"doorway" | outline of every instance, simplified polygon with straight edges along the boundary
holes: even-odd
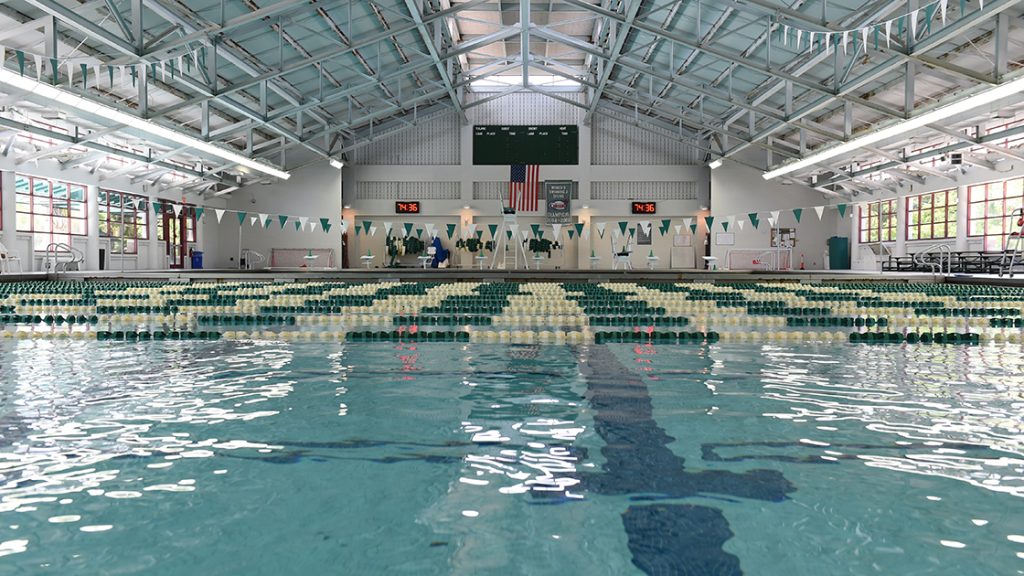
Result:
[[[165,246],[165,253],[169,269],[183,269],[188,246],[186,215],[186,210],[182,210],[177,216],[170,210],[165,209],[162,213],[162,221],[160,229]]]

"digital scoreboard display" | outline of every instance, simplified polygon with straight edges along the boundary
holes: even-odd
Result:
[[[399,214],[420,214],[420,201],[395,201],[395,212]]]
[[[631,202],[631,214],[656,214],[656,202],[635,202]]]
[[[488,125],[475,125],[473,133],[473,165],[511,165],[516,164],[557,165],[578,165],[579,142],[578,125],[505,126]]]

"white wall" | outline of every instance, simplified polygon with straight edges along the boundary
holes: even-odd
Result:
[[[836,200],[805,186],[780,184],[774,181],[764,181],[761,172],[742,164],[726,160],[723,166],[711,171],[711,212],[715,217],[711,239],[711,255],[717,257],[721,267],[726,266],[729,249],[745,249],[768,248],[770,244],[770,229],[763,211],[780,210],[779,228],[796,228],[797,245],[793,250],[793,267],[798,268],[802,254],[807,269],[823,269],[825,265],[824,255],[827,238],[837,235],[837,211],[826,209],[820,222],[811,206],[834,204]],[[719,246],[715,244],[716,235],[722,231],[721,220],[725,215],[734,215],[745,220],[742,232],[736,225],[729,228],[730,233],[735,232],[735,246]],[[747,216],[751,212],[762,212],[758,229],[752,226]],[[791,209],[802,207],[804,211],[798,224]],[[705,229],[705,221],[700,217],[700,228]]]
[[[225,207],[229,210],[246,212],[247,216],[241,227],[241,247],[260,252],[270,259],[274,248],[313,249],[333,249],[335,267],[340,267],[342,238],[338,220],[342,212],[342,179],[340,171],[323,162],[292,171],[289,180],[267,185],[248,186],[232,193]],[[207,253],[211,267],[238,268],[239,236],[240,226],[235,212],[228,212],[218,225],[213,214],[207,216],[206,231],[217,240],[209,243]],[[296,230],[291,218],[282,230],[277,215],[309,217],[312,222],[322,217],[331,218],[332,228],[325,234],[318,224],[314,232]],[[272,221],[269,228],[250,225],[250,217],[261,213],[271,214]]]

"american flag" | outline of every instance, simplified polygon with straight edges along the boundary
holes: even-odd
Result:
[[[531,165],[515,164],[511,165],[509,189],[510,207],[518,211],[536,211],[538,207],[539,185],[539,165]]]

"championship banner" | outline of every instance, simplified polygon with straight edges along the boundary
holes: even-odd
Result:
[[[570,222],[571,197],[573,182],[569,180],[544,181],[546,211],[548,223],[566,224]]]

